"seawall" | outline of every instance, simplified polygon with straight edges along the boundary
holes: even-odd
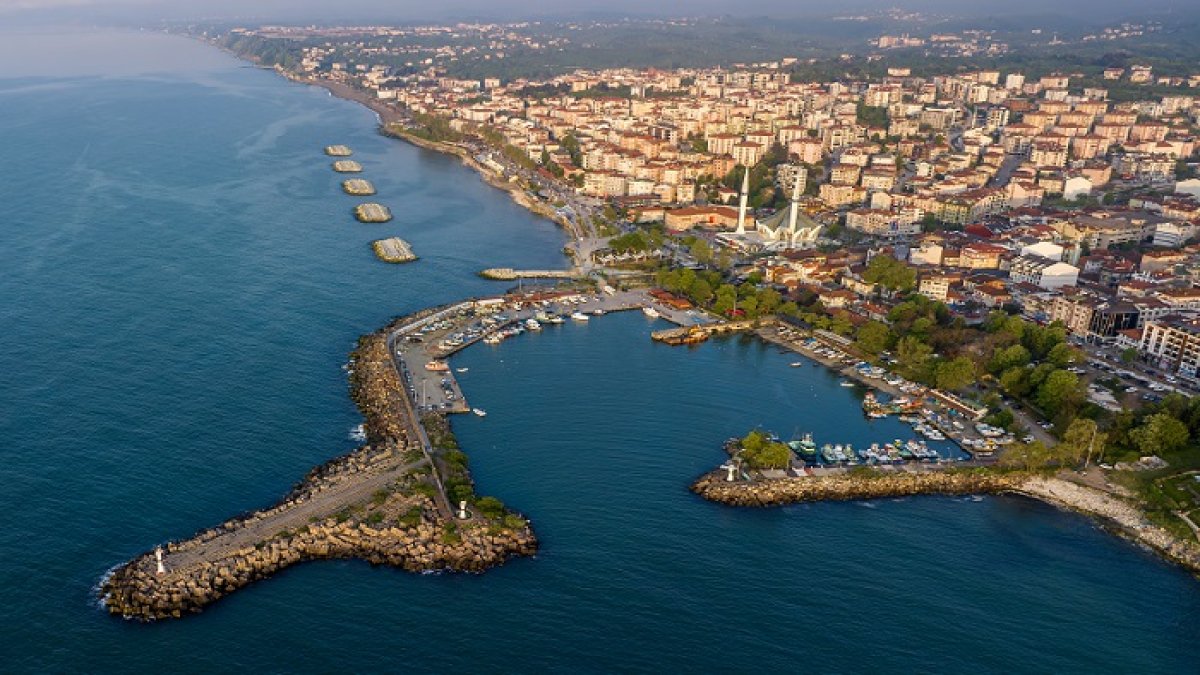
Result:
[[[832,476],[783,478],[727,482],[723,471],[706,474],[692,484],[691,491],[707,500],[734,507],[770,507],[803,502],[857,500],[924,495],[1016,494],[1080,513],[1096,520],[1104,529],[1145,547],[1196,575],[1200,575],[1200,544],[1193,540],[1182,539],[1150,521],[1136,504],[1119,496],[1058,477],[1024,472],[1003,472],[993,468],[981,468],[922,472],[859,472]]]
[[[450,512],[428,450],[422,446],[422,431],[388,349],[388,335],[398,327],[443,309],[435,308],[393,321],[387,328],[362,337],[350,360],[350,394],[363,416],[366,445],[314,469],[275,505],[239,516],[189,537],[142,553],[114,570],[100,585],[102,604],[114,615],[146,621],[192,614],[230,593],[300,561],[331,558],[358,558],[411,571],[481,571],[515,557],[535,554],[538,543],[526,519],[507,511],[488,517],[476,512],[461,520]]]
[[[724,471],[707,474],[690,486],[693,492],[708,500],[732,506],[751,507],[767,507],[803,502],[856,500],[929,494],[955,495],[974,494],[991,494],[1015,490],[1021,483],[1024,475],[970,470],[950,470],[919,473],[898,472],[890,473],[850,473],[832,476],[768,479],[752,482],[742,481],[726,482]]]

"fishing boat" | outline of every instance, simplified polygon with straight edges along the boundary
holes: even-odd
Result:
[[[487,412],[480,408],[473,408],[472,411],[476,416],[481,417],[486,417]]]
[[[794,451],[806,459],[815,459],[817,452],[817,447],[810,432],[806,434],[799,440],[792,440],[786,444]]]
[[[650,306],[646,306],[641,309],[644,315],[650,318],[658,318],[662,315],[654,307]]]

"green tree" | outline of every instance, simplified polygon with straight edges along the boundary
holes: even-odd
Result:
[[[915,270],[888,255],[877,255],[871,260],[863,274],[863,279],[869,283],[876,284],[890,291],[909,291],[915,286],[916,276]]]
[[[1120,354],[1120,359],[1123,364],[1130,364],[1138,357],[1138,350],[1132,346],[1123,350]]]
[[[1072,421],[1055,450],[1059,460],[1065,464],[1078,464],[1096,457],[1102,456],[1107,435],[1099,431],[1097,423],[1093,420],[1080,417]]]
[[[877,355],[889,347],[891,339],[891,334],[888,326],[878,321],[868,321],[860,326],[856,334],[856,341],[859,348],[870,354]]]
[[[1130,439],[1143,454],[1151,454],[1168,453],[1186,446],[1190,438],[1188,427],[1184,423],[1167,413],[1157,413],[1147,417],[1142,425],[1129,432]]]
[[[1045,380],[1038,388],[1036,396],[1036,401],[1039,407],[1051,418],[1056,417],[1060,412],[1074,410],[1082,400],[1081,386],[1077,376],[1073,373],[1063,370],[1055,370],[1048,375]]]
[[[925,382],[929,381],[929,367],[933,350],[930,346],[911,336],[906,336],[897,343],[896,353],[898,364],[902,373],[911,379]]]
[[[987,366],[988,371],[994,374],[1004,373],[1012,368],[1022,368],[1030,362],[1031,356],[1028,350],[1023,346],[1018,344],[1005,348],[996,350],[993,355]]]
[[[1064,342],[1054,345],[1048,352],[1044,360],[1061,368],[1077,363],[1081,358],[1080,352]]]
[[[713,259],[713,254],[712,247],[705,240],[697,238],[692,243],[690,247],[690,252],[693,258],[699,263],[705,265],[709,264]]]
[[[689,294],[690,298],[698,304],[705,305],[712,299],[714,293],[710,285],[706,280],[697,278],[693,283],[690,289]]]
[[[1027,444],[1017,444],[1004,452],[1001,459],[1001,463],[1007,466],[1026,469],[1034,469],[1046,466],[1052,457],[1051,450],[1040,441],[1035,441]]]
[[[955,359],[938,364],[936,371],[936,384],[937,388],[950,391],[957,391],[965,388],[975,381],[975,370],[973,361],[965,356],[960,356]]]
[[[1014,366],[1004,371],[1000,377],[1000,385],[1009,395],[1020,398],[1026,396],[1032,389],[1032,385],[1029,380],[1030,370],[1024,367]]]

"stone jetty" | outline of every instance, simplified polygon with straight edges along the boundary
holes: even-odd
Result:
[[[511,268],[491,268],[480,271],[479,275],[484,278],[495,280],[515,280],[519,278],[569,279],[575,277],[576,273],[569,270],[518,270]]]
[[[476,496],[467,497],[468,511],[455,513],[448,503],[441,478],[446,461],[428,439],[392,359],[387,339],[409,322],[422,320],[437,310],[429,310],[397,320],[384,329],[361,338],[350,360],[350,393],[364,418],[365,446],[314,469],[277,504],[233,518],[188,538],[163,544],[114,569],[100,584],[101,602],[112,615],[145,621],[184,616],[198,611],[227,594],[301,561],[331,558],[358,558],[411,571],[481,571],[512,558],[535,554],[538,543],[527,521],[494,500],[475,508]],[[460,460],[458,485],[471,485]]]
[[[348,157],[353,154],[351,149],[345,145],[331,145],[325,147],[324,151],[326,155],[334,157]]]
[[[339,160],[332,163],[334,171],[341,173],[357,173],[362,172],[363,168],[358,162],[350,160]]]
[[[390,211],[387,207],[377,203],[363,203],[354,208],[354,216],[361,222],[368,223],[383,223],[392,220],[392,215]]]
[[[394,237],[385,239],[377,240],[372,243],[372,248],[375,254],[380,260],[390,263],[404,263],[417,260],[417,256],[413,252],[409,243],[402,239]]]
[[[987,470],[966,469],[933,471],[919,473],[864,471],[838,475],[799,477],[727,482],[725,472],[716,472],[704,475],[690,487],[693,492],[708,500],[732,506],[751,507],[765,507],[812,501],[858,500],[926,494],[954,495],[1003,493],[1017,490],[1027,475]]]
[[[342,182],[343,191],[347,194],[354,196],[368,196],[376,194],[376,190],[372,183],[364,179],[350,179]]]

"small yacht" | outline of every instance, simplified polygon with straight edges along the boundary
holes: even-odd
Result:
[[[793,362],[788,365],[791,367],[801,367],[805,364],[802,362],[796,361],[798,362]]]
[[[644,315],[650,318],[658,318],[662,315],[654,307],[650,306],[645,306],[641,309]]]
[[[487,412],[480,408],[473,408],[472,411],[476,416],[481,417],[486,417]]]
[[[845,387],[853,387],[856,385],[852,382],[847,380],[844,380],[840,382],[840,386]]]
[[[549,323],[554,324],[561,324],[565,322],[565,319],[561,315],[555,314],[549,318]]]
[[[524,322],[525,327],[529,330],[536,331],[541,330],[542,326],[538,320],[531,318]]]
[[[570,318],[575,321],[584,322],[589,321],[589,317],[585,314],[579,311],[576,311],[571,314]]]
[[[454,371],[457,373],[464,373],[468,372],[469,368],[465,367],[461,367],[463,368],[458,368]]]

